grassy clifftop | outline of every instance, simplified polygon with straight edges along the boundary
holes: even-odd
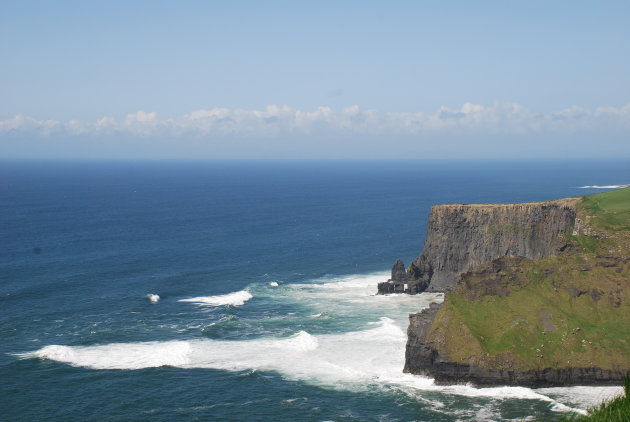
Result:
[[[560,255],[533,261],[515,257],[506,257],[478,267],[460,276],[454,290],[448,293],[446,301],[430,328],[429,340],[449,361],[491,369],[520,370],[533,370],[549,368],[596,368],[616,370],[630,367],[630,248],[630,188],[582,197],[578,207],[577,225],[573,233],[566,235],[566,246]]]
[[[591,216],[590,225],[597,229],[616,232],[623,231],[630,231],[630,188],[624,188],[604,193],[586,196],[582,198],[582,210],[584,214]]]

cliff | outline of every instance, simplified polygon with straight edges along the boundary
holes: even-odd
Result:
[[[433,376],[438,383],[471,382],[478,385],[519,385],[535,387],[562,385],[619,385],[630,368],[630,285],[630,187],[601,194],[542,203],[505,205],[462,205],[438,206],[433,209],[425,249],[410,267],[424,265],[433,269],[429,288],[447,287],[445,301],[410,316],[404,372]],[[438,257],[438,250],[447,256]]]
[[[391,280],[379,284],[379,293],[403,292],[414,294],[424,291],[444,291],[454,286],[456,276],[460,273],[503,256],[519,256],[531,259],[538,259],[558,254],[566,244],[563,234],[570,233],[575,226],[578,198],[570,198],[554,201],[516,204],[455,204],[434,206],[431,210],[428,223],[428,228],[423,251],[408,267],[406,277],[400,276],[399,260],[394,267]]]

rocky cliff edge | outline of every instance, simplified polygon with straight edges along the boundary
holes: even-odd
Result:
[[[461,270],[448,290],[443,304],[433,304],[422,312],[410,315],[404,372],[433,376],[438,383],[473,383],[479,385],[518,385],[535,387],[574,385],[619,385],[630,368],[630,219],[630,188],[575,199],[509,206],[435,206],[424,252],[413,262],[430,263],[436,272],[448,265],[448,272],[430,280],[449,285],[447,274]],[[482,249],[478,252],[460,242],[464,239]],[[524,226],[506,226],[510,218]],[[433,254],[435,250],[448,255],[441,258]],[[471,227],[476,222],[482,227]]]
[[[557,255],[567,243],[564,234],[571,233],[576,225],[578,197],[552,201],[515,204],[458,204],[440,205],[432,207],[428,222],[428,227],[423,250],[405,272],[400,270],[405,266],[400,260],[395,263],[390,280],[379,284],[378,289],[380,294],[393,293],[404,293],[415,294],[424,291],[444,291],[454,287],[456,275],[503,256],[517,256],[534,259]]]

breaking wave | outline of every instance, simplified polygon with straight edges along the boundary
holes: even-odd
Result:
[[[169,342],[114,343],[105,345],[85,346],[70,346],[52,345],[46,346],[34,352],[18,355],[23,358],[33,357],[52,360],[69,364],[73,366],[84,367],[95,369],[138,369],[151,367],[170,366],[184,367],[189,363],[189,356],[191,349],[190,343],[185,341],[171,341]]]
[[[305,381],[328,387],[357,391],[364,390],[374,386],[396,388],[411,395],[418,395],[424,390],[471,397],[482,397],[502,399],[534,399],[548,402],[557,411],[584,411],[564,404],[547,394],[523,387],[476,388],[466,385],[438,386],[431,378],[402,373],[406,335],[390,318],[382,318],[373,324],[373,328],[348,333],[314,335],[301,331],[289,337],[234,341],[202,339],[198,340],[132,343],[118,343],[94,346],[68,346],[50,345],[31,353],[21,354],[20,358],[42,358],[93,369],[139,369],[151,367],[168,366],[183,368],[210,368],[232,371],[262,370],[279,372],[285,379]],[[599,387],[599,396],[608,397],[618,393],[618,387]],[[556,395],[562,396],[564,389],[556,389]]]
[[[227,340],[202,338],[176,341],[117,343],[88,346],[48,345],[36,351],[17,355],[23,359],[46,359],[96,370],[135,370],[145,368],[167,366],[182,368],[208,368],[230,371],[267,371],[276,372],[286,379],[305,382],[330,388],[354,391],[363,391],[375,388],[396,390],[425,401],[427,391],[451,395],[495,399],[529,399],[547,402],[554,410],[583,412],[583,408],[594,405],[603,397],[610,397],[622,392],[619,387],[589,387],[590,394],[574,396],[571,388],[538,390],[522,387],[475,388],[468,385],[437,386],[432,378],[402,373],[407,337],[405,331],[409,309],[417,310],[443,297],[437,294],[374,296],[375,285],[385,277],[386,272],[335,278],[325,278],[302,284],[287,284],[288,289],[275,289],[260,293],[262,301],[274,298],[307,305],[312,319],[335,318],[339,315],[351,315],[366,322],[349,331],[323,334],[296,330],[292,336],[270,336],[253,339]],[[201,306],[242,305],[253,296],[244,290],[224,295],[181,299]],[[375,321],[374,315],[388,315]]]
[[[178,300],[178,302],[188,302],[193,303],[199,306],[221,306],[226,305],[237,306],[241,306],[253,297],[252,294],[245,290],[240,291],[227,294],[214,296],[196,297]]]

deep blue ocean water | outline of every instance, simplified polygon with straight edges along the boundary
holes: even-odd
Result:
[[[0,161],[0,420],[119,421],[235,420],[392,421],[519,420],[532,415],[551,420],[572,409],[584,409],[619,389],[582,387],[553,389],[437,387],[427,378],[401,374],[407,313],[419,310],[441,295],[374,296],[376,282],[385,280],[396,257],[409,262],[421,251],[430,206],[441,203],[508,202],[538,201],[602,191],[579,186],[630,184],[630,160],[584,161],[523,162],[442,161],[376,162],[68,162]],[[146,295],[159,294],[159,302],[151,304]]]

